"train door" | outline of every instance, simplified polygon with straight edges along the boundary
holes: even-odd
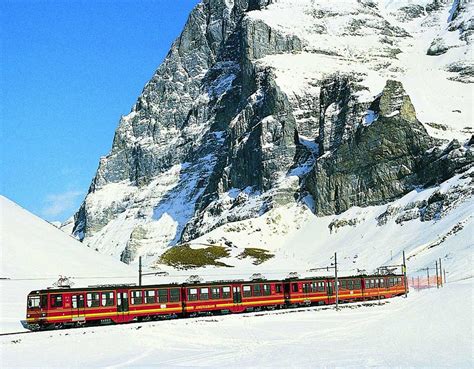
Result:
[[[75,321],[84,320],[85,318],[85,294],[83,293],[74,293],[76,294],[72,294],[71,301],[72,316],[72,320]]]
[[[238,304],[242,303],[242,299],[241,288],[240,286],[233,286],[233,302],[234,304]]]
[[[288,304],[290,303],[291,283],[284,283],[284,295],[285,303]]]
[[[328,281],[326,282],[327,286],[327,290],[328,302],[326,303],[330,304],[332,303],[331,299],[332,299],[334,292],[334,285],[332,281]]]
[[[123,322],[128,321],[129,309],[129,302],[128,291],[126,290],[117,290],[117,306],[118,320],[119,322]]]

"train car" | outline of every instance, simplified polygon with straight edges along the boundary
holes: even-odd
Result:
[[[364,300],[389,298],[403,295],[405,292],[405,277],[402,275],[397,275],[393,275],[379,276],[365,276],[362,278],[363,294],[363,298]]]
[[[239,298],[238,293],[238,283],[234,281],[218,281],[220,282],[186,284],[182,286],[183,306],[183,314],[186,316],[194,316],[206,313],[221,312],[236,312],[236,306],[238,303]]]
[[[263,308],[274,308],[283,306],[285,302],[283,292],[282,281],[264,281],[223,281],[210,283],[188,284],[183,286],[184,292],[184,311],[187,316],[192,316],[212,312],[228,313],[226,312],[238,313],[249,311],[259,310]]]
[[[80,288],[70,289],[52,289],[33,291],[27,297],[27,315],[24,326],[30,329],[41,329],[54,327],[59,328],[70,326],[74,326],[115,323],[124,323],[136,320],[145,320],[165,316],[182,314],[182,294],[180,285],[158,285],[137,287],[118,286]]]
[[[27,298],[27,314],[26,321],[24,325],[30,329],[39,329],[51,327],[78,326],[83,325],[87,322],[94,323],[104,323],[113,321],[117,321],[117,310],[116,301],[117,291],[113,288],[94,288],[72,289],[52,289],[32,291]]]
[[[318,278],[301,279],[291,279],[284,281],[285,299],[287,305],[294,306],[307,306],[315,304],[318,305],[329,304],[333,293],[332,285],[330,280],[326,278]]]
[[[101,286],[85,288],[69,288],[38,290],[30,292],[27,298],[27,320],[22,322],[25,327],[31,330],[117,323],[155,319],[162,317],[183,317],[221,313],[237,313],[267,309],[314,305],[331,304],[336,303],[335,278],[317,277],[303,279],[236,281],[224,281],[188,284],[149,285],[145,286],[117,285]],[[388,298],[405,294],[405,276],[396,274],[383,276],[363,276],[343,277],[338,279],[338,301],[343,302]]]

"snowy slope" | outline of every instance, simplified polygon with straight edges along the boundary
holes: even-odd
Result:
[[[473,325],[472,316],[473,300],[469,298],[473,285],[471,281],[460,283],[452,283],[439,290],[433,289],[421,292],[412,291],[407,299],[398,298],[357,308],[353,305],[343,305],[341,310],[317,308],[238,315],[177,320],[39,333],[22,336],[0,338],[0,361],[3,368],[18,367],[70,367],[74,368],[95,367],[119,368],[124,367],[203,368],[331,368],[335,367],[354,368],[370,367],[397,368],[425,367],[430,368],[472,368],[474,361],[472,349]]]
[[[43,277],[56,278],[60,275],[80,277],[105,276],[118,276],[130,273],[130,268],[126,265],[111,258],[98,253],[92,249],[84,248],[77,240],[61,231],[54,226],[30,213],[3,196],[0,196],[0,227],[2,260],[1,271],[1,278],[24,278]]]
[[[35,216],[3,196],[0,196],[0,252],[1,256],[0,285],[0,331],[17,331],[21,329],[20,320],[25,318],[25,303],[27,294],[32,290],[50,287],[57,281],[60,275],[70,277],[75,286],[86,286],[90,284],[118,282],[135,282],[136,271],[124,264],[112,258],[101,254],[80,244],[77,240],[61,231],[53,225]]]

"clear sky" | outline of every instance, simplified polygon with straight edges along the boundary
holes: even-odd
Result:
[[[64,220],[73,214],[83,200],[97,167],[100,156],[106,155],[110,149],[115,129],[121,116],[128,113],[145,84],[166,55],[172,42],[180,33],[190,11],[199,0],[1,0],[0,5],[0,65],[1,81],[0,120],[1,126],[0,193],[47,220]]]

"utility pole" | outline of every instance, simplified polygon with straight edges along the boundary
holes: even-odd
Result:
[[[337,253],[335,253],[334,258],[335,276],[335,285],[336,303],[336,310],[338,310],[338,294],[339,290],[338,285],[337,266]]]
[[[405,295],[405,299],[407,296],[407,285],[406,268],[406,263],[405,252],[403,249],[403,264],[402,269],[404,277],[404,281]]]
[[[429,267],[426,268],[427,272],[427,278],[428,288],[430,288],[430,282],[429,271]]]
[[[443,270],[444,276],[444,282],[446,285],[447,282],[446,277],[446,273],[445,269]]]
[[[438,289],[439,287],[439,283],[438,268],[438,262],[436,259],[435,263],[436,271],[436,283]]]
[[[440,282],[442,288],[443,286],[443,280],[442,269],[441,258],[439,258],[439,268]]]
[[[139,286],[143,285],[142,284],[142,256],[139,256]]]

